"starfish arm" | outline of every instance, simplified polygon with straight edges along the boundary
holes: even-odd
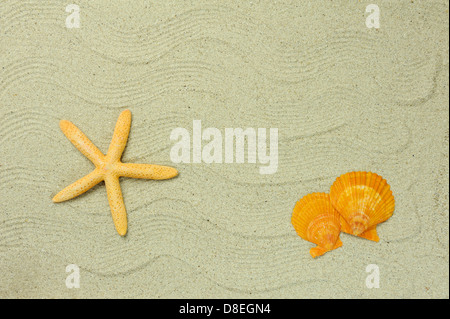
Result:
[[[124,236],[127,232],[127,220],[126,209],[124,203],[119,181],[119,176],[109,175],[105,177],[105,182],[107,193],[109,203],[114,224],[119,235]]]
[[[121,157],[126,145],[131,125],[131,112],[128,110],[124,110],[119,116],[118,120],[117,120],[115,128],[111,142],[108,151],[107,155],[107,159],[113,162],[120,160]]]
[[[82,178],[73,183],[62,190],[52,198],[53,202],[60,202],[68,200],[78,196],[84,193],[96,185],[103,180],[103,176],[98,169],[96,169],[90,173]]]
[[[116,169],[116,173],[121,176],[135,178],[148,179],[159,180],[163,180],[172,178],[178,175],[178,171],[174,168],[170,167],[150,164],[124,163],[120,163]]]
[[[69,121],[65,120],[60,120],[60,127],[62,131],[75,147],[92,162],[97,166],[103,161],[104,156],[100,150],[94,145],[82,131]]]

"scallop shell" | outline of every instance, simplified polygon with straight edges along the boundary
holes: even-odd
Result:
[[[351,234],[371,240],[376,241],[380,241],[376,231],[376,225],[385,221],[392,216],[395,208],[395,200],[387,181],[377,174],[369,172],[352,172],[343,175],[336,179],[331,188],[330,195],[331,202],[341,216],[341,225],[342,231]]]
[[[329,195],[324,193],[314,193],[304,197],[295,204],[292,216],[291,221],[297,233],[300,237],[317,245],[317,247],[311,248],[310,253],[313,258],[322,255],[326,252],[342,246],[342,243],[339,238],[340,230],[340,215],[332,206]]]

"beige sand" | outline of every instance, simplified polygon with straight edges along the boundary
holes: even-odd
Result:
[[[372,2],[356,1],[246,1],[192,1],[191,5],[180,1],[115,1],[75,1],[81,8],[81,29],[67,29],[65,6],[56,1],[1,1],[0,8],[0,207],[0,298],[30,297],[35,298],[139,297],[154,298],[423,298],[449,298],[449,144],[448,1],[376,1],[381,10],[381,29],[367,29],[365,7]],[[310,192],[327,191],[337,175],[354,170],[371,170],[384,176],[392,186],[398,204],[394,216],[379,227],[379,244],[343,234],[344,246],[315,260],[308,253],[313,245],[297,236],[289,220],[296,200]],[[103,184],[76,199],[55,205],[50,199],[65,186],[88,173],[94,167],[59,131],[58,120],[69,119],[81,128],[104,153],[107,149],[117,116],[126,106],[133,112],[133,124],[123,161],[175,165],[181,176],[169,181],[121,180],[129,222],[128,236],[122,239],[114,229]],[[254,164],[173,164],[170,159],[170,131],[177,127],[191,128],[193,119],[200,119],[205,127],[275,127],[279,129],[279,168],[277,174],[262,176]],[[69,263],[80,266],[81,288],[66,289],[66,267]],[[368,264],[377,264],[380,270],[380,289],[368,289],[365,284]]]

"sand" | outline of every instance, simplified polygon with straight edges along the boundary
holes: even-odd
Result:
[[[449,298],[449,42],[448,1],[377,1],[381,11],[379,30],[365,27],[367,1],[246,1],[115,1],[76,1],[81,11],[80,28],[66,29],[65,3],[58,1],[1,1],[0,8],[0,298],[441,298]],[[379,244],[342,233],[343,247],[314,260],[308,253],[313,245],[297,236],[289,220],[297,200],[310,192],[327,192],[337,176],[353,170],[369,170],[384,176],[392,187],[398,205],[392,218],[379,226]],[[169,181],[120,180],[129,219],[128,235],[123,239],[115,232],[103,183],[72,201],[55,204],[50,199],[61,189],[91,171],[94,166],[65,139],[58,126],[59,119],[72,120],[102,151],[106,153],[118,114],[127,107],[133,112],[132,128],[123,161],[175,166],[181,175]],[[170,133],[177,126],[190,130],[194,119],[201,120],[204,127],[227,128],[279,128],[279,165],[276,174],[260,176],[257,164],[172,164]],[[67,266],[74,263],[80,268],[80,288],[66,288]],[[367,265],[377,264],[380,274],[380,288],[366,288]]]

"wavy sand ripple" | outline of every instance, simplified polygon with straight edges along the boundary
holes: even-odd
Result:
[[[377,31],[364,27],[364,5],[335,3],[327,7],[312,1],[301,5],[279,1],[275,4],[201,2],[184,6],[142,2],[114,3],[79,1],[82,12],[82,28],[66,30],[64,5],[57,1],[25,1],[7,1],[0,4],[0,201],[0,297],[194,297],[289,298],[312,297],[448,297],[448,217],[448,136],[448,3],[444,1],[383,3],[383,27]],[[311,192],[327,191],[337,175],[354,170],[375,170],[390,182],[398,204],[393,218],[379,227],[380,243],[376,244],[343,234],[344,247],[312,261],[307,250],[313,245],[297,237],[289,220],[297,199]],[[129,218],[129,232],[126,238],[116,237],[103,183],[73,200],[58,205],[51,202],[52,196],[60,189],[84,175],[94,166],[59,132],[58,120],[71,120],[105,153],[108,147],[118,112],[126,107],[133,111],[132,128],[123,161],[174,165],[181,173],[176,179],[158,182],[122,178],[121,184]],[[275,175],[259,175],[258,164],[173,164],[170,160],[170,132],[179,126],[191,130],[193,119],[201,120],[203,127],[279,128],[279,166]],[[77,263],[82,271],[82,289],[75,291],[64,286],[66,264]],[[382,271],[382,288],[375,291],[364,288],[367,264],[376,263]]]

